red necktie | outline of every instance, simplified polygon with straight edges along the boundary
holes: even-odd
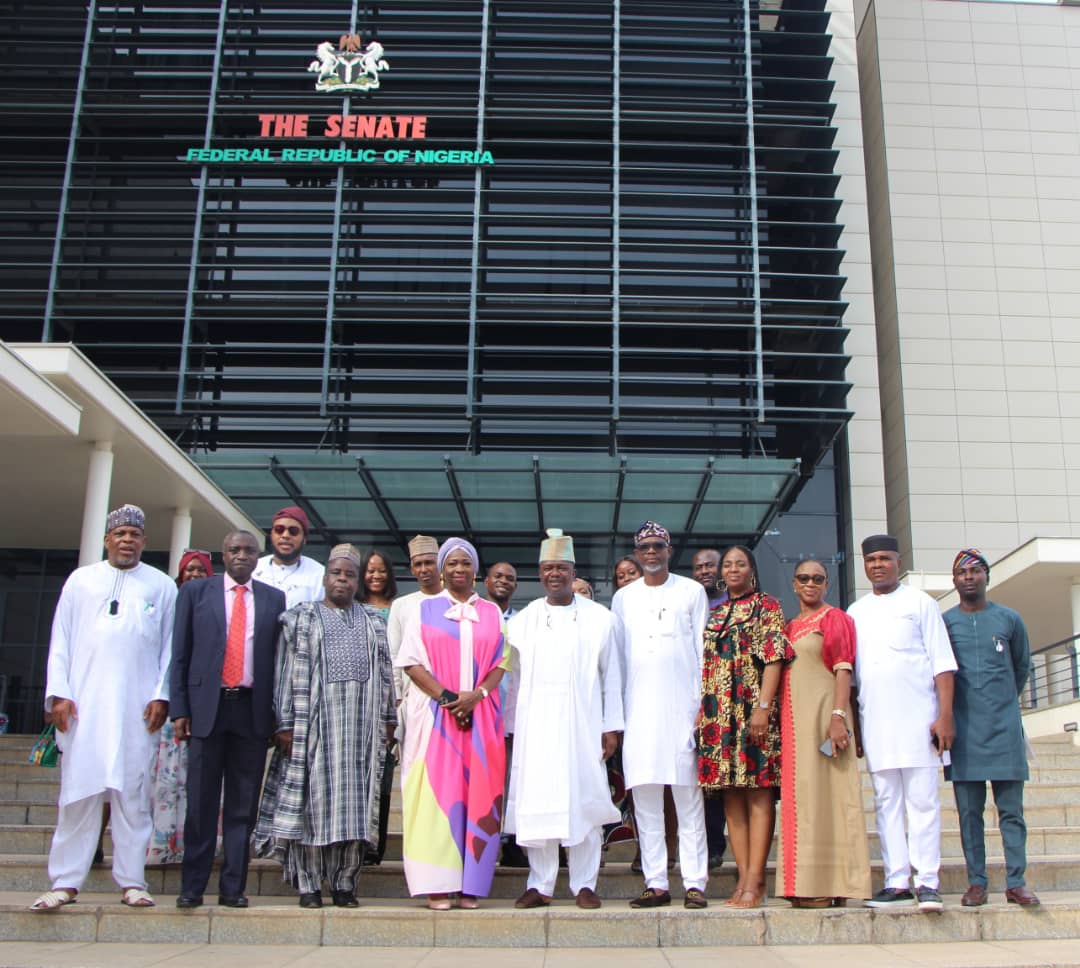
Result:
[[[235,596],[229,626],[222,675],[223,684],[227,689],[240,685],[243,677],[247,619],[244,594],[246,590],[245,586],[237,585],[233,589]]]

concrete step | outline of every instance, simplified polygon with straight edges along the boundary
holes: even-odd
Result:
[[[157,894],[158,907],[132,910],[120,904],[118,891],[82,894],[77,903],[46,915],[26,910],[33,897],[0,893],[0,935],[8,941],[166,943],[273,945],[566,948],[803,945],[932,943],[1070,938],[1080,935],[1080,893],[1042,891],[1042,907],[1026,910],[998,901],[976,909],[961,908],[958,896],[946,896],[944,912],[926,915],[912,908],[885,912],[859,907],[819,911],[791,909],[787,902],[772,900],[758,910],[735,911],[715,902],[706,911],[684,911],[676,895],[671,908],[634,912],[623,902],[609,902],[599,911],[581,911],[568,900],[558,899],[548,908],[518,912],[509,899],[484,901],[478,911],[430,912],[420,900],[388,901],[364,899],[360,909],[303,910],[281,899],[257,898],[248,910],[223,909],[212,903],[191,911],[177,911],[173,896]]]
[[[46,855],[50,848],[54,827],[50,825],[0,825],[0,855]],[[1054,856],[1080,853],[1080,828],[1040,827],[1029,826],[1027,848],[1029,858],[1040,856]],[[941,839],[941,855],[943,859],[958,859],[963,857],[960,835],[957,830],[944,830]],[[402,856],[402,834],[392,832],[388,834],[384,860],[399,861]],[[988,826],[985,838],[987,851],[992,856],[1003,856],[1000,835],[996,827]],[[870,856],[874,861],[881,857],[878,835],[871,829],[868,833]],[[632,858],[634,848],[620,845],[616,854],[610,861],[628,863]],[[111,855],[112,845],[110,833],[107,829],[103,843],[106,855]],[[779,833],[779,826],[769,856],[770,860],[776,860]]]
[[[1080,854],[1028,857],[1027,880],[1035,891],[1060,890],[1080,891]],[[45,855],[0,855],[0,891],[39,892],[49,887]],[[389,898],[408,897],[401,861],[387,861],[380,866],[362,868],[358,894],[368,897]],[[283,881],[280,864],[267,860],[252,860],[246,892],[251,896],[296,896],[295,888]],[[637,895],[643,887],[641,875],[631,873],[629,863],[609,863],[601,869],[598,891],[603,897],[628,899]],[[524,890],[527,870],[501,867],[496,872],[492,890],[493,898],[516,898]],[[180,887],[180,865],[155,865],[147,868],[146,875],[152,893],[177,894]],[[945,858],[939,871],[943,892],[961,894],[968,885],[965,866],[960,858]],[[729,856],[722,868],[710,873],[709,894],[715,897],[727,897],[734,887],[736,878],[735,865]],[[93,867],[84,887],[89,892],[113,892],[114,886],[107,856],[105,864]],[[1003,858],[992,856],[988,858],[989,879],[994,890],[1002,890],[1005,879]],[[876,860],[871,863],[872,879],[876,889],[882,882],[881,863]],[[216,862],[206,894],[217,895],[217,866]],[[673,893],[682,888],[677,866],[671,876]],[[557,891],[566,897],[566,873],[562,871]],[[772,877],[774,865],[769,863],[770,894],[774,890]]]

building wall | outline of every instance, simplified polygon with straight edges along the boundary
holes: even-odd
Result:
[[[853,388],[848,393],[848,407],[854,414],[847,428],[848,486],[846,506],[842,507],[849,547],[857,548],[862,536],[886,530],[883,446],[880,419],[878,359],[867,184],[863,153],[865,108],[860,99],[859,57],[856,48],[856,14],[854,0],[829,0],[830,19],[833,95],[836,111],[834,118],[840,155],[836,169],[842,178],[836,195],[844,200],[839,217],[845,228],[840,243],[845,252],[842,270],[846,278],[844,297],[849,306],[843,321],[850,331],[844,346],[850,358],[846,375]],[[869,589],[858,557],[847,571],[850,594],[860,594]]]
[[[889,528],[901,537],[906,566],[925,571],[946,571],[957,548],[975,544],[993,560],[1034,536],[1073,535],[1080,526],[1080,275],[1080,180],[1076,176],[1080,143],[1080,9],[1074,7],[950,0],[873,0],[858,33],[871,232],[875,263],[875,296]]]

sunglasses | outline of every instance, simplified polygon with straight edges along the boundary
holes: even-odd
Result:
[[[287,525],[274,525],[272,530],[275,535],[282,535],[287,534],[294,537],[299,536],[302,532],[302,528],[295,525],[285,526]]]
[[[805,585],[811,583],[815,585],[822,585],[826,582],[827,578],[825,575],[817,574],[812,575],[808,574],[796,574],[794,577],[799,584]]]
[[[641,551],[662,551],[668,547],[667,543],[659,541],[654,541],[652,542],[647,542],[637,545],[637,549]]]

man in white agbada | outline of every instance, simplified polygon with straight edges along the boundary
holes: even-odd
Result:
[[[509,620],[506,630],[518,672],[503,716],[516,737],[507,804],[505,831],[516,834],[516,844],[527,849],[530,872],[526,890],[516,902],[516,908],[534,908],[550,904],[558,872],[560,844],[567,847],[570,887],[579,908],[596,909],[602,904],[595,890],[601,857],[602,825],[621,820],[608,786],[605,761],[614,754],[623,725],[620,669],[614,620],[609,610],[572,591],[575,575],[573,541],[559,529],[549,529],[540,550],[539,577],[547,597],[535,600]]]
[[[622,758],[626,787],[632,789],[646,888],[630,905],[636,909],[670,905],[662,788],[670,784],[678,818],[680,870],[685,891],[684,906],[693,909],[706,907],[707,853],[702,792],[698,784],[695,724],[700,707],[703,636],[708,610],[706,593],[698,582],[670,573],[671,541],[667,528],[647,520],[635,534],[635,552],[643,572],[643,577],[616,591],[611,608],[622,629],[625,727]]]
[[[144,865],[152,828],[149,797],[151,768],[157,748],[157,734],[168,712],[167,674],[170,661],[176,585],[166,574],[140,561],[145,544],[143,511],[126,504],[108,514],[105,538],[106,560],[76,569],[64,584],[54,617],[48,658],[45,709],[51,713],[62,758],[58,818],[47,864],[52,888],[33,902],[32,910],[49,911],[73,902],[89,871],[98,842],[103,805],[110,802],[113,849],[113,877],[122,890],[123,903],[141,908],[154,905],[146,889]]]
[[[898,541],[890,535],[873,535],[862,542],[864,569],[873,589],[847,609],[855,623],[858,643],[856,681],[858,698],[856,726],[857,754],[865,753],[874,792],[876,817],[886,884],[867,904],[874,908],[907,907],[917,902],[921,911],[942,911],[939,887],[941,816],[938,790],[943,756],[951,747],[955,736],[953,709],[954,675],[957,665],[939,606],[924,592],[899,584],[900,560]],[[915,866],[914,896],[910,890],[911,866]]]

